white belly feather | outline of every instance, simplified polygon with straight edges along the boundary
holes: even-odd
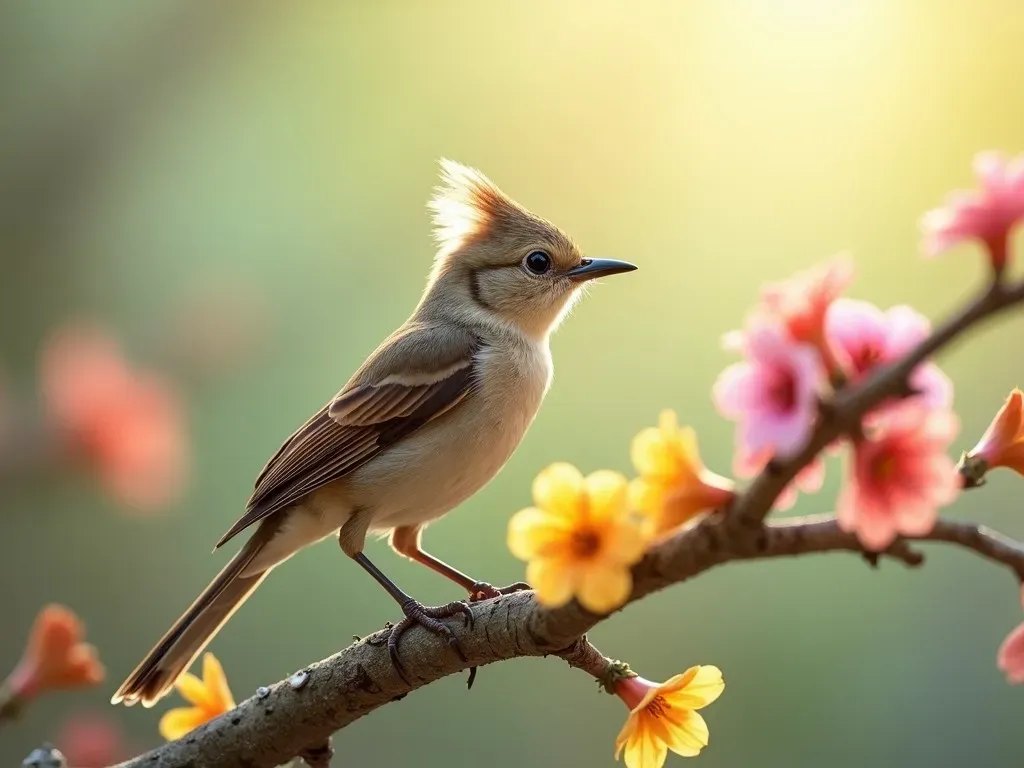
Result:
[[[447,414],[407,438],[354,473],[347,485],[355,504],[376,509],[370,528],[378,530],[427,522],[443,515],[476,493],[496,475],[515,451],[536,415],[550,382],[552,370],[547,344],[516,344],[513,352],[486,350],[480,355],[481,383],[470,397]]]

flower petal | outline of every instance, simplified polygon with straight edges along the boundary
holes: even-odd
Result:
[[[220,662],[211,652],[205,652],[203,662],[203,676],[213,707],[211,708],[219,714],[234,708],[235,703],[229,687],[226,675]]]
[[[1024,683],[1024,622],[1015,628],[1006,638],[1000,646],[997,655],[997,666],[1006,676],[1008,681],[1012,684]]]
[[[664,764],[667,754],[667,747],[662,741],[658,740],[649,723],[649,718],[639,714],[637,718],[637,724],[632,734],[625,741],[625,763],[628,768],[659,768]]]
[[[181,707],[172,709],[163,714],[159,722],[158,729],[162,737],[167,741],[175,741],[207,721],[203,710],[197,707]]]
[[[700,709],[712,703],[722,694],[725,686],[721,671],[718,667],[711,665],[696,666],[696,670],[685,685],[677,690],[662,693],[665,699],[675,707],[687,709]]]
[[[599,558],[603,563],[622,565],[632,565],[641,559],[646,551],[650,538],[650,526],[646,526],[629,518],[610,525],[603,537],[603,547]]]
[[[564,462],[558,462],[550,465],[539,473],[534,480],[532,489],[535,505],[552,514],[560,515],[570,520],[574,519],[579,515],[584,491],[584,479],[579,470],[572,465]]]
[[[625,476],[618,472],[610,470],[598,470],[587,476],[584,482],[588,501],[589,519],[594,522],[611,521],[617,518],[621,518],[627,511],[628,499],[628,482]]]
[[[661,476],[671,474],[673,465],[672,458],[666,448],[662,434],[657,428],[649,427],[644,429],[635,436],[631,445],[631,460],[639,475],[656,475]]]
[[[632,589],[632,578],[629,568],[619,565],[596,562],[585,567],[581,572],[577,595],[581,605],[589,611],[600,614],[608,613],[624,604]]]
[[[538,558],[530,561],[527,566],[526,573],[527,581],[533,586],[538,603],[546,607],[559,607],[569,602],[574,594],[578,578],[576,567],[571,562],[558,558]]]
[[[697,712],[690,710],[669,711],[672,712],[666,718],[666,745],[675,753],[684,757],[698,756],[702,748],[706,747],[709,741],[709,730],[702,716]],[[678,712],[678,721],[675,719]]]
[[[175,688],[184,699],[197,707],[210,708],[214,705],[205,682],[193,674],[186,672],[178,680],[175,684]]]
[[[569,527],[565,518],[550,514],[543,510],[535,507],[529,507],[518,512],[510,518],[507,535],[507,544],[512,554],[518,559],[528,561],[534,557],[555,554],[565,542]]]

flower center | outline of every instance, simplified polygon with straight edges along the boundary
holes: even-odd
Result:
[[[646,712],[656,718],[660,718],[664,716],[667,710],[671,709],[671,704],[666,701],[663,697],[658,696],[645,708]]]
[[[592,557],[597,554],[601,544],[601,539],[599,535],[596,531],[589,529],[581,529],[572,532],[570,539],[570,544],[573,554],[576,558],[584,559]]]
[[[797,397],[795,377],[787,371],[780,370],[776,372],[768,387],[768,393],[772,403],[781,411],[788,411],[793,409],[796,403]]]
[[[896,474],[898,469],[898,463],[896,457],[890,453],[885,453],[875,459],[872,465],[873,474],[876,479],[881,482],[887,482],[892,480]]]
[[[872,369],[878,363],[881,358],[881,351],[877,346],[870,344],[866,344],[859,349],[856,354],[852,356],[852,364],[857,374],[862,374]]]

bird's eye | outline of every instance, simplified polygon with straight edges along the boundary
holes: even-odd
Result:
[[[527,269],[532,273],[538,275],[546,273],[551,268],[551,260],[549,255],[545,251],[538,250],[530,253],[526,258],[524,262]]]

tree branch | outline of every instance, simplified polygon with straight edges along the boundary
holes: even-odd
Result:
[[[243,702],[233,710],[175,741],[121,764],[118,768],[182,768],[215,764],[223,768],[273,768],[298,755],[315,755],[335,731],[424,685],[467,669],[518,657],[556,655],[593,676],[601,677],[607,661],[583,635],[605,617],[590,614],[574,602],[556,610],[542,609],[528,591],[473,604],[474,626],[468,630],[453,622],[468,661],[461,661],[440,637],[414,626],[403,638],[403,660],[413,686],[406,685],[393,670],[386,648],[387,629],[373,634],[309,668],[307,681],[299,688],[284,680]],[[865,555],[855,536],[840,529],[834,517],[827,515],[785,520],[758,527],[756,533],[733,517],[716,513],[654,546],[634,569],[634,588],[629,603],[727,562],[842,551]],[[941,519],[932,532],[915,540],[954,544],[1011,569],[1019,579],[1024,579],[1024,546],[980,526]],[[883,554],[913,567],[922,564],[924,556],[911,547],[911,540],[899,540]]]

